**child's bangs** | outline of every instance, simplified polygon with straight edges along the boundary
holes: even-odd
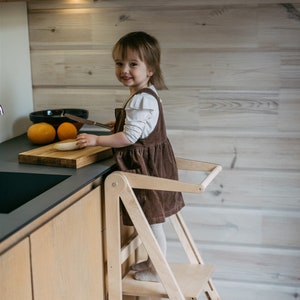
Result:
[[[115,59],[117,56],[123,60],[124,60],[127,58],[128,50],[130,50],[136,53],[141,60],[143,61],[143,59],[144,55],[143,55],[141,47],[140,47],[126,43],[127,44],[120,44],[116,45],[115,50],[114,48],[113,55]]]

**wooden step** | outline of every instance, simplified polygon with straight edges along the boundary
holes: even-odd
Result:
[[[169,264],[172,270],[180,288],[181,288],[182,292],[186,299],[197,299],[200,295],[212,274],[214,267],[210,265],[188,264]],[[163,286],[160,282],[148,282],[135,280],[133,277],[135,271],[131,271],[123,278],[122,283],[123,295],[131,296],[158,297],[169,298]]]

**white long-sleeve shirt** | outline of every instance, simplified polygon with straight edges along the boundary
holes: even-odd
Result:
[[[146,138],[154,129],[157,123],[159,114],[159,109],[157,101],[153,96],[147,93],[142,93],[134,96],[129,102],[126,107],[126,116],[124,128],[124,131],[123,131],[130,142],[134,143],[140,138]],[[149,87],[156,93],[158,93],[153,85]]]

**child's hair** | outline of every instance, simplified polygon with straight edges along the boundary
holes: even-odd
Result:
[[[146,63],[147,66],[153,73],[149,81],[159,90],[163,89],[167,89],[165,84],[160,66],[160,46],[157,39],[146,33],[141,31],[137,32],[131,32],[120,38],[113,48],[112,53],[114,59],[116,54],[121,54],[122,59],[125,59],[127,55],[127,50],[129,49],[136,52],[141,60]]]

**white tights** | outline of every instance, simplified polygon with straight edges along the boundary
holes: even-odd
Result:
[[[147,281],[159,281],[157,274],[149,257],[148,258],[147,260],[136,264],[131,267],[133,270],[137,271],[135,274],[135,278],[136,280]],[[150,226],[155,237],[159,245],[164,256],[166,256],[167,249],[167,245],[166,238],[163,226],[163,222],[158,224],[154,224],[150,225]]]

